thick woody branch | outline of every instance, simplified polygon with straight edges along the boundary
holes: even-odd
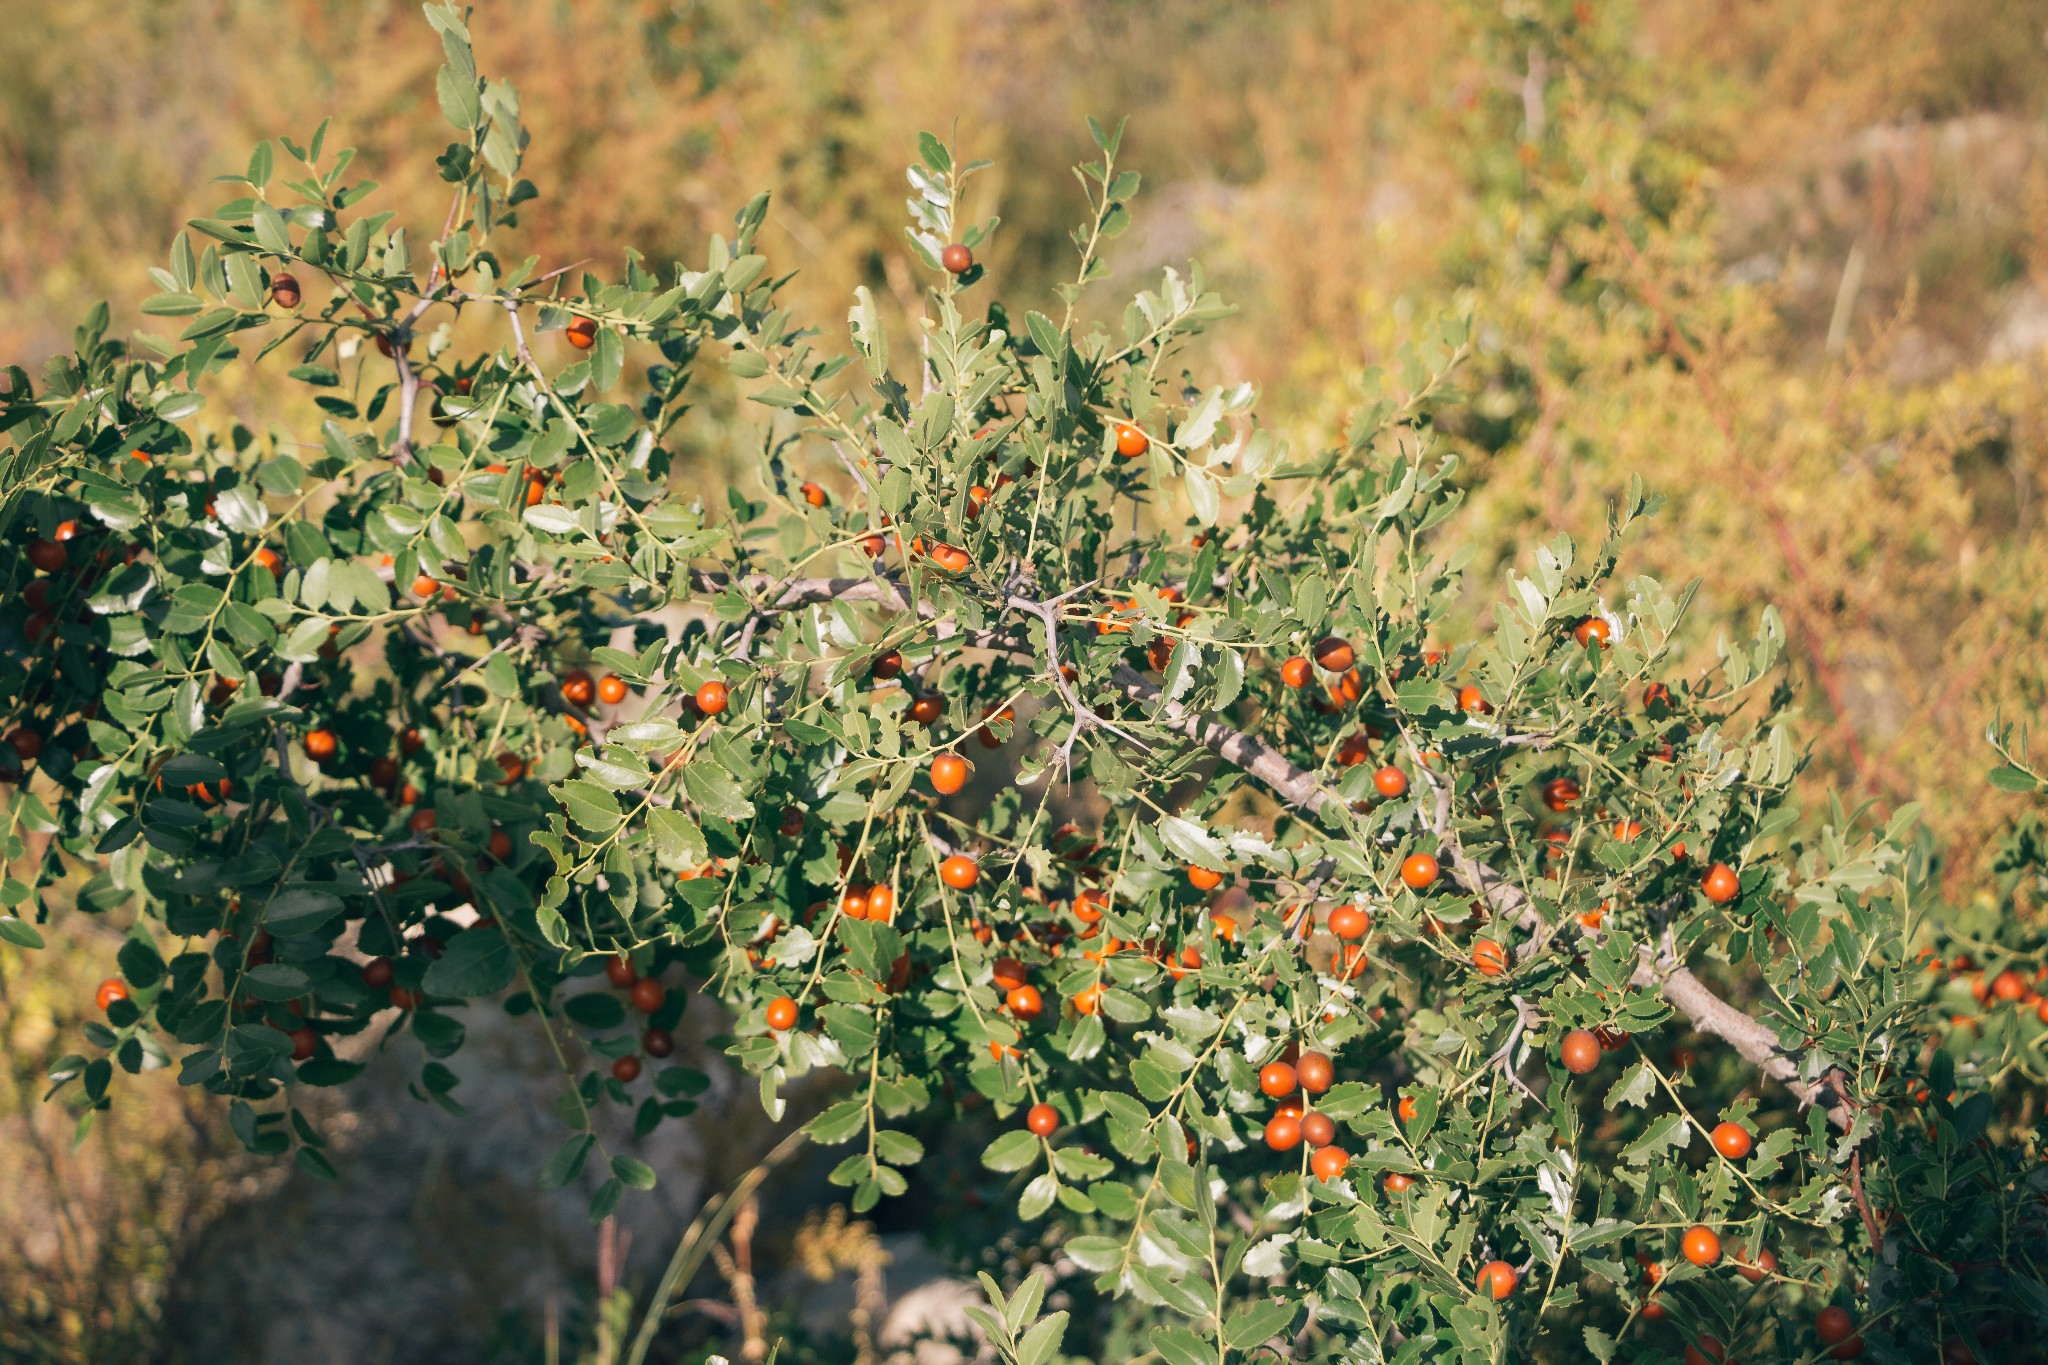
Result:
[[[1728,1042],[1744,1059],[1787,1088],[1802,1104],[1823,1106],[1834,1125],[1846,1131],[1853,1119],[1848,1103],[1831,1079],[1806,1080],[1799,1053],[1783,1049],[1769,1026],[1720,998],[1681,962],[1648,956],[1635,978],[1639,987],[1654,989],[1697,1030]],[[1259,782],[1284,803],[1314,818],[1343,799],[1272,746],[1215,718],[1195,713],[1164,697],[1160,688],[1126,665],[1115,671],[1111,681],[1126,697],[1151,709],[1158,723],[1205,748]],[[1498,871],[1464,853],[1449,824],[1449,785],[1435,782],[1438,799],[1431,824],[1445,841],[1446,871],[1470,894],[1484,899],[1496,915],[1540,933],[1543,920],[1523,891]],[[763,576],[741,580],[740,586],[758,593],[777,589],[771,611],[831,600],[868,601],[907,611],[909,598],[892,582],[878,578],[806,579],[778,583]],[[972,644],[1027,655],[1034,653],[1028,642],[993,632],[976,632]],[[734,584],[728,575],[699,571],[692,576],[700,590],[722,590]]]

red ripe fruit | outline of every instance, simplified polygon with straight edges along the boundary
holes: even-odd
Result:
[[[1565,1035],[1560,1044],[1560,1057],[1567,1070],[1574,1075],[1585,1075],[1594,1070],[1599,1063],[1602,1051],[1599,1041],[1591,1031],[1576,1028]]]
[[[1328,926],[1332,934],[1341,940],[1353,941],[1363,938],[1369,930],[1371,916],[1357,905],[1345,904],[1336,907],[1330,912]]]
[[[288,1034],[293,1046],[291,1058],[294,1062],[302,1062],[310,1059],[316,1054],[318,1043],[318,1034],[310,1025],[303,1025]]]
[[[643,1049],[650,1057],[665,1058],[673,1053],[675,1045],[674,1037],[669,1031],[659,1028],[650,1028],[643,1033],[642,1042]]]
[[[1509,1297],[1517,1287],[1519,1278],[1515,1269],[1505,1261],[1495,1260],[1481,1268],[1477,1282],[1479,1293],[1498,1301]]]
[[[1276,1061],[1263,1066],[1259,1074],[1260,1090],[1269,1097],[1280,1098],[1293,1093],[1297,1087],[1297,1076],[1295,1068],[1286,1062]]]
[[[1408,856],[1401,865],[1400,874],[1404,883],[1412,889],[1419,891],[1428,887],[1437,879],[1440,869],[1438,861],[1433,855],[1418,853]]]
[[[651,1014],[658,1010],[664,1002],[666,994],[664,986],[659,981],[645,978],[634,983],[629,990],[629,999],[634,1008],[645,1014]]]
[[[31,545],[27,553],[32,566],[46,573],[57,573],[67,566],[68,556],[62,544],[52,540],[40,540]]]
[[[1605,619],[1600,617],[1589,617],[1579,623],[1574,630],[1574,638],[1581,647],[1595,647],[1604,648],[1611,637],[1611,627]]]
[[[1384,799],[1397,799],[1407,792],[1409,784],[1404,772],[1400,768],[1391,765],[1380,768],[1374,775],[1374,788]]]
[[[1296,1077],[1301,1089],[1308,1094],[1321,1094],[1330,1088],[1334,1080],[1334,1068],[1330,1058],[1323,1053],[1310,1051],[1302,1054],[1295,1064]]]
[[[1040,1102],[1031,1106],[1026,1115],[1026,1126],[1031,1133],[1041,1137],[1048,1137],[1059,1128],[1059,1116],[1056,1109],[1049,1103]]]
[[[1765,1248],[1753,1258],[1745,1260],[1738,1255],[1737,1262],[1744,1279],[1754,1284],[1762,1282],[1768,1275],[1776,1273],[1778,1266],[1778,1261],[1773,1252]]]
[[[1277,1151],[1288,1151],[1299,1145],[1303,1137],[1301,1122],[1297,1115],[1282,1113],[1276,1115],[1265,1125],[1264,1138],[1270,1149]]]
[[[1727,864],[1716,863],[1709,868],[1702,881],[1702,890],[1709,900],[1716,904],[1725,904],[1734,899],[1741,889],[1738,875]]]
[[[29,762],[35,760],[43,750],[44,740],[40,733],[25,726],[16,726],[6,737],[8,743],[23,762]]]
[[[962,243],[953,243],[945,246],[940,255],[940,261],[945,270],[954,275],[961,275],[972,269],[974,262],[973,251]]]
[[[1824,1344],[1833,1345],[1844,1341],[1855,1331],[1854,1319],[1848,1311],[1838,1306],[1830,1305],[1820,1310],[1815,1319],[1815,1333]]]
[[[1696,1225],[1687,1230],[1681,1241],[1681,1250],[1688,1261],[1703,1268],[1713,1266],[1721,1257],[1721,1242],[1717,1233],[1707,1227]]]
[[[384,989],[390,985],[395,975],[395,965],[390,958],[380,957],[370,960],[362,969],[361,978],[365,986],[374,989]]]
[[[302,299],[301,286],[292,275],[281,273],[272,278],[270,289],[272,299],[279,307],[289,310],[298,308]]]
[[[1742,1160],[1752,1151],[1753,1141],[1748,1131],[1738,1124],[1731,1121],[1724,1121],[1716,1126],[1711,1132],[1711,1142],[1717,1152],[1729,1160]]]
[[[614,987],[621,989],[629,988],[640,978],[627,955],[616,954],[607,958],[604,965],[605,976]]]
[[[1316,1151],[1310,1161],[1311,1172],[1316,1178],[1326,1181],[1333,1181],[1340,1177],[1348,1164],[1348,1153],[1336,1146],[1326,1145]]]
[[[1351,668],[1355,662],[1355,653],[1351,645],[1344,639],[1333,636],[1324,638],[1316,643],[1311,652],[1317,664],[1327,671],[1341,673]]]
[[[698,707],[706,716],[715,716],[721,713],[727,708],[729,695],[728,688],[724,681],[712,680],[704,683],[696,690],[695,700]]]
[[[1312,670],[1308,659],[1301,656],[1294,656],[1284,662],[1281,670],[1282,680],[1286,686],[1297,689],[1306,687],[1312,679]]]
[[[1300,1117],[1300,1126],[1303,1139],[1313,1147],[1324,1148],[1334,1141],[1336,1134],[1335,1122],[1326,1114],[1321,1112],[1309,1112]]]
[[[565,335],[571,346],[577,349],[589,349],[594,345],[598,324],[592,319],[579,317],[572,320],[565,330]]]
[[[617,1058],[613,1063],[611,1069],[612,1076],[621,1083],[630,1083],[638,1078],[642,1070],[641,1060],[637,1056],[628,1055]]]
[[[933,761],[930,771],[930,778],[933,788],[942,795],[956,794],[965,785],[969,772],[969,764],[956,754],[939,754]]]
[[[890,649],[874,656],[870,664],[870,674],[873,678],[885,681],[894,679],[901,674],[904,666],[903,657],[899,650]]]

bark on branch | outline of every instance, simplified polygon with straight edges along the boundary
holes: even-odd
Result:
[[[1635,977],[1639,987],[1654,989],[1698,1031],[1727,1041],[1743,1058],[1789,1090],[1804,1105],[1821,1105],[1836,1128],[1848,1130],[1854,1116],[1832,1073],[1817,1082],[1805,1078],[1801,1052],[1784,1050],[1768,1025],[1719,997],[1680,961],[1648,955]],[[1213,717],[1197,714],[1164,697],[1160,688],[1126,665],[1113,674],[1113,685],[1131,700],[1151,708],[1158,723],[1200,745],[1261,783],[1282,802],[1314,818],[1323,815],[1326,805],[1343,799],[1272,746]],[[778,587],[771,611],[831,600],[871,601],[900,610],[909,610],[909,598],[892,582],[879,578],[807,579],[777,583],[764,577],[742,580],[741,586],[759,593]],[[1470,894],[1484,899],[1496,914],[1540,933],[1543,922],[1524,892],[1498,871],[1464,854],[1460,845],[1447,843],[1446,871]],[[1027,641],[995,632],[975,632],[972,644],[1029,656],[1035,652]],[[699,588],[719,590],[733,585],[725,574],[694,574]],[[1439,837],[1449,838],[1447,801],[1439,803]]]

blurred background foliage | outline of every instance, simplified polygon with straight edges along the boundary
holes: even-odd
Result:
[[[2023,909],[1993,864],[2023,800],[1987,786],[1986,723],[2034,718],[2048,693],[2042,497],[2048,466],[2048,165],[2048,0],[1463,0],[997,0],[951,5],[892,0],[484,0],[476,22],[484,62],[517,83],[534,140],[525,165],[545,193],[521,215],[530,251],[615,274],[622,244],[661,264],[692,254],[755,191],[774,193],[764,244],[799,311],[839,341],[851,289],[867,283],[901,329],[919,290],[902,241],[902,163],[924,127],[998,164],[977,191],[1004,226],[981,256],[1012,306],[1039,305],[1068,267],[1080,200],[1065,168],[1086,150],[1085,115],[1130,119],[1125,160],[1146,174],[1135,227],[1110,252],[1120,286],[1195,256],[1242,312],[1212,333],[1202,364],[1260,384],[1263,418],[1300,452],[1333,447],[1359,404],[1401,386],[1373,368],[1446,315],[1474,323],[1458,395],[1432,397],[1476,507],[1461,523],[1483,583],[1560,529],[1590,535],[1633,474],[1670,503],[1623,569],[1705,583],[1689,637],[1702,658],[1774,601],[1786,617],[1814,755],[1808,790],[1925,807],[1959,919]],[[436,48],[400,0],[0,0],[0,360],[35,367],[100,297],[131,323],[175,226],[220,197],[207,177],[240,169],[253,142],[282,132],[303,138],[329,112],[386,206],[419,223],[438,222]],[[71,1115],[32,1103],[48,1041],[87,1008],[101,965],[64,952],[0,956],[12,1085],[0,1099],[0,1188],[41,1190],[99,1228],[26,1242],[0,1265],[0,1299],[39,1276],[52,1340],[148,1319],[155,1282],[184,1233],[227,1193],[208,1128],[166,1081],[158,1109],[130,1108],[71,1150]],[[736,468],[744,418],[712,390],[691,436],[707,473]],[[224,396],[242,421],[287,420],[252,386]]]

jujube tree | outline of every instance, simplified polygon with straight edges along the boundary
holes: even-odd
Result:
[[[807,1122],[858,1212],[905,1191],[929,1139],[969,1127],[985,1168],[1070,1274],[1167,1362],[1291,1358],[1882,1358],[2006,1308],[1967,1248],[1993,1246],[2004,1286],[2042,1249],[2032,1153],[1934,1233],[1903,1170],[1955,1178],[1983,1124],[1946,1053],[1922,1049],[1907,944],[1933,891],[1910,815],[1804,826],[1788,792],[1800,764],[1773,613],[1699,677],[1667,663],[1693,590],[1615,574],[1627,533],[1655,498],[1620,489],[1605,540],[1537,536],[1474,635],[1446,529],[1461,495],[1430,418],[1465,342],[1454,324],[1419,343],[1336,448],[1297,456],[1258,423],[1250,389],[1188,372],[1190,339],[1229,312],[1191,268],[1108,313],[1091,294],[1140,186],[1096,124],[1074,277],[1038,308],[990,302],[970,162],[928,135],[910,172],[908,248],[931,288],[906,337],[857,289],[843,347],[780,308],[756,199],[692,269],[627,260],[615,283],[503,254],[529,200],[516,92],[478,75],[464,15],[434,4],[451,205],[437,232],[376,212],[324,135],[260,145],[229,201],[179,235],[144,312],[183,330],[114,341],[102,309],[37,383],[10,370],[4,632],[13,866],[0,934],[34,948],[37,891],[72,883],[79,911],[133,916],[87,1044],[52,1071],[91,1109],[111,1102],[115,1072],[165,1066],[222,1097],[245,1144],[332,1173],[302,1088],[350,1082],[363,1041],[410,1033],[423,1053],[416,1091],[455,1109],[462,1012],[497,1002],[546,1031],[564,1065],[566,1139],[539,1178],[557,1187],[598,1169],[593,1218],[658,1172],[602,1139],[598,1111],[628,1107],[638,1135],[689,1109],[706,1075],[673,1053],[687,990],[713,994],[735,1019],[731,1056],[778,1119],[797,1077],[839,1072],[839,1098]],[[762,413],[758,467],[711,495],[677,463],[699,364],[718,363]],[[208,421],[207,379],[232,366],[305,386],[318,433]],[[981,1320],[1006,1356],[1040,1365],[1065,1329],[1028,1273]]]

